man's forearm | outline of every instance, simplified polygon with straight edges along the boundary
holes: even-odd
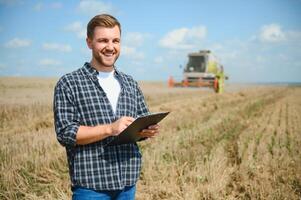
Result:
[[[91,126],[80,126],[76,135],[76,143],[80,145],[83,145],[88,144],[102,140],[106,138],[111,135],[112,131],[111,125],[109,124],[105,124],[107,125],[98,125],[93,127]]]
[[[133,117],[124,116],[114,122],[110,124],[98,125],[93,127],[89,126],[80,126],[77,132],[76,137],[76,144],[82,145],[91,143],[99,141],[108,137],[109,136],[115,136],[119,134],[120,133],[134,121]]]

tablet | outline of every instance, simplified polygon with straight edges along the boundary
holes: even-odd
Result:
[[[149,115],[143,116],[136,119],[124,130],[117,136],[113,136],[116,137],[108,144],[111,145],[118,145],[123,144],[134,143],[138,141],[143,138],[137,134],[144,129],[146,129],[151,125],[157,124],[158,123],[170,113],[168,112],[161,112],[157,113],[153,113]]]

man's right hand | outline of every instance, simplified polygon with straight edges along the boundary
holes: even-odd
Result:
[[[80,145],[83,145],[88,144],[102,140],[106,138],[106,137],[119,135],[122,131],[130,125],[135,119],[131,117],[121,117],[121,118],[110,124],[99,125],[95,126],[80,126],[76,135],[76,143]]]
[[[111,124],[111,135],[115,136],[118,135],[132,123],[135,119],[136,118],[130,117],[125,116],[123,117],[122,117],[117,120]]]

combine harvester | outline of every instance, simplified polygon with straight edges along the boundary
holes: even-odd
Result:
[[[204,50],[197,52],[188,54],[189,59],[187,64],[183,72],[183,79],[177,83],[172,76],[169,78],[168,83],[169,87],[210,87],[214,89],[218,93],[222,93],[224,89],[224,80],[229,78],[224,75],[224,70],[222,65],[218,61],[216,57],[212,54],[210,50]]]

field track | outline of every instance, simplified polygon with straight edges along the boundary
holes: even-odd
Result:
[[[143,157],[143,170],[137,186],[137,192],[136,196],[138,200],[167,199],[278,199],[300,199],[301,195],[301,131],[301,87],[287,86],[250,86],[227,85],[225,94],[216,94],[207,89],[187,88],[175,88],[171,89],[160,83],[148,83],[140,83],[151,112],[166,111],[171,111],[170,115],[160,124],[161,130],[159,137],[139,143]],[[53,128],[52,109],[52,97],[55,80],[48,79],[0,78],[0,138],[0,199],[70,199],[69,180],[65,152],[56,140]]]

